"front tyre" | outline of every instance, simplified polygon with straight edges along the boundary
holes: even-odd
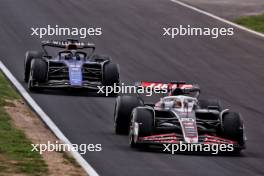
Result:
[[[223,115],[223,133],[225,137],[231,140],[236,141],[237,141],[241,149],[236,149],[235,148],[235,152],[241,151],[240,150],[245,147],[244,134],[244,125],[239,113],[233,112],[228,112]]]
[[[24,81],[27,82],[29,81],[30,73],[31,65],[31,61],[34,59],[38,58],[42,58],[43,54],[42,52],[38,51],[27,51],[25,55],[24,66]]]
[[[114,115],[114,125],[115,133],[118,134],[123,134],[127,135],[129,132],[129,127],[131,118],[131,114],[134,108],[140,106],[144,105],[143,104],[137,97],[129,96],[118,96],[116,99]]]
[[[147,144],[142,144],[137,142],[139,137],[143,137],[152,135],[154,131],[154,114],[152,111],[152,110],[141,107],[139,107],[134,110],[133,115],[131,122],[130,132],[129,136],[130,142],[130,146],[133,148],[140,148],[147,147]]]
[[[109,62],[104,65],[103,74],[103,85],[108,86],[113,86],[114,84],[119,85],[119,69],[118,65],[110,62]]]
[[[28,89],[31,91],[36,91],[39,89],[33,84],[37,83],[41,83],[45,82],[47,78],[47,74],[48,68],[47,64],[44,60],[40,59],[33,59],[31,63],[30,75],[29,78],[28,85]]]

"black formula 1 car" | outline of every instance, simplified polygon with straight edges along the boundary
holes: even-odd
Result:
[[[116,134],[129,134],[130,144],[131,147],[137,147],[148,146],[154,144],[177,144],[181,143],[194,144],[232,144],[234,151],[239,152],[240,150],[245,148],[245,140],[244,125],[239,113],[233,112],[227,109],[223,109],[219,101],[198,99],[200,92],[199,86],[194,84],[187,84],[183,82],[175,82],[167,84],[147,82],[141,82],[140,85],[146,87],[167,87],[169,91],[167,95],[154,104],[145,104],[143,99],[139,96],[118,96],[116,100],[114,116],[114,126]]]
[[[32,91],[49,88],[85,88],[91,90],[98,90],[98,86],[111,86],[115,84],[119,84],[119,65],[112,63],[110,57],[101,55],[94,55],[95,45],[90,43],[84,43],[77,40],[68,39],[67,41],[43,41],[42,44],[43,52],[34,51],[30,51],[26,52],[26,56],[24,64],[24,78],[25,82],[28,82],[28,87],[30,91]],[[54,56],[50,54],[53,50]],[[85,49],[91,51],[84,52]]]

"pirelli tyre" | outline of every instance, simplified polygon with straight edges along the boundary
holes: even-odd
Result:
[[[32,59],[38,58],[42,58],[43,54],[43,52],[35,51],[27,51],[25,55],[24,66],[24,81],[27,82],[29,81],[30,71],[31,63]]]
[[[224,114],[222,118],[223,118],[223,133],[225,137],[231,140],[237,141],[239,145],[239,148],[235,148],[235,151],[233,152],[238,152],[242,149],[245,148],[244,133],[244,126],[243,122],[239,113],[233,112],[228,112]]]
[[[47,74],[48,68],[47,64],[44,60],[40,59],[33,59],[31,63],[30,74],[28,83],[28,87],[30,91],[35,91],[39,90],[38,87],[35,86],[35,83],[41,83],[45,82],[47,78]]]
[[[91,56],[91,60],[96,62],[100,62],[107,61],[105,60],[111,61],[111,57],[106,55],[101,55],[95,54]]]
[[[129,133],[130,142],[130,146],[133,148],[142,148],[147,147],[147,144],[142,143],[138,143],[137,140],[139,137],[143,137],[152,135],[154,130],[154,114],[152,110],[143,107],[139,107],[133,110],[133,116],[131,120],[130,135]]]
[[[115,105],[114,118],[114,129],[116,134],[123,134],[127,135],[129,133],[129,129],[131,118],[131,114],[134,108],[138,107],[143,105],[139,99],[137,98],[139,97],[129,96],[118,96],[116,99]]]
[[[114,84],[119,85],[119,69],[118,65],[110,62],[109,62],[104,65],[103,74],[103,85],[108,86],[113,86]]]
[[[219,100],[206,100],[202,99],[198,101],[198,103],[201,109],[208,109],[208,107],[215,108],[220,111],[222,110],[222,108],[221,104]]]

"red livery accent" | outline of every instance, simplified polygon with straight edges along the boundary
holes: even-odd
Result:
[[[185,142],[183,136],[175,133],[170,133],[168,134],[160,134],[143,137],[141,137],[139,138],[139,142],[157,143],[168,143],[177,144],[181,142]],[[217,136],[213,136],[205,134],[206,135],[203,135],[199,136],[199,142],[197,143],[208,144],[237,144],[237,142],[227,139],[222,138]]]
[[[181,84],[170,83],[154,82],[147,82],[141,81],[143,82],[140,82],[139,86],[152,88],[156,87],[154,88],[158,88],[162,89],[162,88],[171,90],[172,89],[178,88],[185,89],[189,89],[193,88],[193,85],[189,84],[179,83]]]

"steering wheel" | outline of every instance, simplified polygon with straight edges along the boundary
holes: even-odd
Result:
[[[83,55],[84,59],[86,59],[87,55],[88,54],[82,51],[77,51],[76,50],[75,55]]]
[[[72,52],[68,50],[63,50],[65,51],[60,51],[58,55],[59,55],[59,59],[62,59],[62,54],[66,54],[69,55],[69,54],[72,55],[74,54]],[[65,56],[66,55],[64,55],[64,56]]]

